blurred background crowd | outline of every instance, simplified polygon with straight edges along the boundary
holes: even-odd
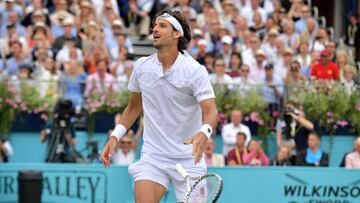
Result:
[[[35,87],[39,97],[44,98],[69,99],[77,112],[91,108],[87,102],[95,97],[102,101],[111,98],[115,99],[116,93],[125,91],[135,62],[139,57],[149,55],[155,51],[151,46],[151,25],[156,13],[164,9],[179,10],[188,18],[191,27],[192,37],[187,52],[208,69],[210,79],[218,91],[227,94],[237,94],[245,100],[253,90],[266,104],[266,109],[271,118],[265,123],[276,136],[276,143],[279,148],[277,156],[273,160],[264,153],[261,142],[251,138],[251,134],[260,134],[243,124],[242,109],[230,108],[224,119],[219,118],[217,134],[222,136],[223,154],[212,155],[215,143],[210,139],[206,151],[206,160],[209,165],[299,165],[328,166],[328,155],[319,149],[320,139],[316,116],[308,115],[307,110],[295,97],[301,88],[317,92],[323,86],[340,88],[348,95],[356,94],[358,105],[354,111],[360,112],[359,89],[359,67],[357,63],[360,59],[360,20],[355,8],[343,17],[346,24],[337,37],[333,27],[327,25],[327,19],[319,15],[319,9],[309,0],[134,0],[1,0],[0,5],[0,80],[15,97],[21,97],[20,91],[22,80],[29,86]],[[114,157],[116,163],[130,163],[136,158],[133,154],[143,128],[139,127],[119,142],[119,154]],[[360,144],[358,139],[354,145],[355,155],[344,158],[344,165],[360,167]],[[248,115],[245,120],[258,120]],[[347,122],[346,118],[336,118],[342,122]],[[2,146],[4,153],[10,150]]]

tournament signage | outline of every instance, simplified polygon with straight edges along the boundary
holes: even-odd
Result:
[[[350,170],[338,168],[263,167],[227,167],[223,168],[210,168],[209,171],[219,174],[223,179],[223,191],[218,201],[221,203],[235,203],[239,202],[250,203],[360,203],[360,170]],[[16,164],[0,164],[0,203],[17,202],[18,198],[18,171],[23,170],[38,170],[43,172],[43,182],[42,202],[62,203],[64,202],[79,203],[130,203],[134,202],[133,184],[132,180],[127,171],[127,167],[112,166],[106,169],[100,164]],[[176,202],[174,191],[172,187],[170,190],[163,198],[162,203],[171,203]]]
[[[107,177],[105,173],[90,172],[84,171],[56,171],[49,169],[45,169],[43,172],[43,200],[47,202],[60,202],[89,203],[106,203],[106,196],[105,185],[107,185]],[[18,173],[15,171],[2,171],[0,175],[0,196],[4,197],[17,198],[18,192]],[[2,201],[2,197],[0,201]]]
[[[353,180],[347,184],[341,184],[332,183],[331,185],[326,184],[312,183],[307,181],[286,172],[285,176],[294,181],[298,184],[287,184],[283,186],[284,190],[284,194],[285,198],[295,199],[306,199],[305,203],[350,203],[352,199],[356,199],[360,201],[360,175],[357,180]],[[296,203],[298,201],[292,201],[292,203]]]

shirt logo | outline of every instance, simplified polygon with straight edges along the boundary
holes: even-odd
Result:
[[[328,75],[332,75],[333,71],[332,73],[332,70],[328,70]]]

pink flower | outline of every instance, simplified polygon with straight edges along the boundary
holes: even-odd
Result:
[[[259,116],[258,112],[252,112],[250,116],[250,120],[254,122],[258,122],[259,118]]]
[[[336,124],[342,127],[344,127],[348,125],[348,121],[344,120],[340,120],[336,122]]]
[[[327,116],[331,117],[332,115],[333,117],[333,112],[327,112]]]
[[[272,114],[273,117],[275,117],[279,116],[279,112],[275,111],[273,111]]]
[[[257,123],[261,126],[265,125],[264,124],[264,120],[263,119],[259,119]]]
[[[247,116],[243,119],[247,122],[250,120],[249,116]]]
[[[44,114],[41,114],[40,118],[45,121],[49,120],[48,119],[48,115],[43,113]]]
[[[225,104],[224,107],[225,109],[229,109],[233,107],[233,105],[229,104]]]
[[[360,113],[360,102],[358,102],[355,107],[357,111],[359,111]]]

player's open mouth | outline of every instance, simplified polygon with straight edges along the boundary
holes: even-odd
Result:
[[[153,35],[153,39],[159,39],[161,37],[158,35]]]

